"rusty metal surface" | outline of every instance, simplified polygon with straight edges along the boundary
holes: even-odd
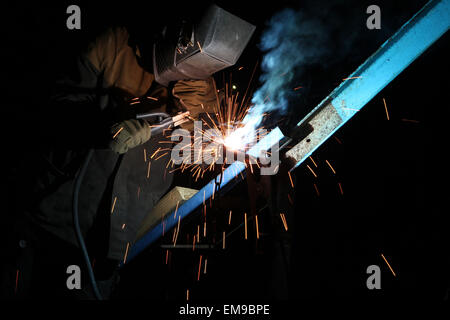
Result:
[[[334,107],[330,102],[321,105],[316,108],[312,112],[301,125],[309,124],[314,130],[309,134],[295,146],[286,152],[286,157],[294,159],[296,164],[300,162],[306,158],[336,130],[341,125],[343,121]]]

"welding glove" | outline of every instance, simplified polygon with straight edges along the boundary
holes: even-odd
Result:
[[[188,111],[193,118],[197,120],[199,114],[204,112],[213,113],[218,109],[218,98],[214,81],[215,80],[211,77],[205,80],[181,80],[176,83],[172,91],[173,97]]]
[[[151,136],[151,129],[147,121],[140,119],[131,119],[116,124],[112,126],[110,132],[112,137],[109,143],[109,148],[115,152],[119,154],[125,153],[130,149],[143,144],[149,140]]]

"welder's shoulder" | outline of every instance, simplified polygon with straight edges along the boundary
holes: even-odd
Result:
[[[88,59],[97,70],[101,71],[103,70],[113,63],[119,52],[129,47],[128,45],[129,35],[128,30],[124,27],[112,27],[109,28],[101,34],[93,41],[89,44],[85,53],[86,58]]]
[[[154,80],[154,75],[143,69],[138,61],[134,46],[130,45],[129,40],[130,36],[126,28],[120,27],[109,29],[96,39],[89,47],[85,57],[96,70],[103,78],[103,83],[110,87],[116,87],[133,96],[141,96],[147,92]]]

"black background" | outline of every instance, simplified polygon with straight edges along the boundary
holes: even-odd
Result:
[[[447,114],[449,41],[447,33],[376,96],[356,115],[312,156],[316,162],[318,178],[314,178],[306,167],[307,161],[295,170],[295,192],[294,214],[287,219],[295,231],[292,240],[292,263],[289,273],[289,288],[280,296],[272,280],[274,275],[286,270],[270,268],[271,253],[255,249],[254,240],[245,242],[239,232],[227,244],[227,250],[208,252],[175,250],[171,255],[171,266],[164,265],[165,251],[155,246],[124,268],[118,298],[137,298],[183,302],[186,298],[186,289],[190,289],[190,302],[267,301],[278,298],[299,299],[373,299],[428,298],[443,300],[449,285],[449,232],[445,217],[447,210]],[[32,161],[33,133],[22,126],[23,118],[32,119],[56,77],[64,64],[75,56],[86,42],[110,24],[130,24],[152,32],[179,13],[196,14],[201,4],[175,2],[135,4],[127,1],[120,4],[62,1],[57,5],[18,2],[3,8],[1,35],[2,47],[2,132],[5,188],[15,179],[14,170],[19,162]],[[335,30],[343,39],[346,31],[359,34],[349,54],[341,61],[325,68],[319,64],[312,67],[297,81],[309,84],[308,91],[299,92],[299,102],[306,108],[312,108],[369,56],[397,29],[424,5],[425,1],[370,2],[366,1],[340,1],[333,11],[324,0],[321,10],[328,10],[342,21],[342,28]],[[259,37],[268,18],[280,9],[287,7],[299,8],[313,4],[294,1],[278,1],[247,3],[240,1],[218,1],[219,5],[257,26],[257,30],[246,50],[236,65],[224,72],[226,79],[231,72],[239,89],[247,86],[252,68],[262,55],[257,46]],[[382,14],[382,30],[368,30],[365,24],[367,17],[365,10],[369,4],[379,4]],[[82,14],[82,30],[67,30],[65,9],[71,4],[79,4]],[[382,273],[382,290],[368,290],[366,286],[366,268],[373,264],[380,266]],[[6,228],[14,213],[16,197],[5,189],[2,214],[2,228]],[[196,281],[199,253],[208,258],[208,272]],[[244,212],[248,197],[242,184],[230,196],[241,197]],[[395,278],[380,255],[385,255],[396,274]],[[337,174],[332,173],[325,160],[333,164]],[[383,103],[384,97],[389,111],[388,121]],[[64,115],[55,115],[55,121],[64,121]],[[338,181],[343,185],[343,194],[339,192]],[[316,193],[313,183],[318,186],[320,197]],[[334,49],[340,44],[332,43]]]

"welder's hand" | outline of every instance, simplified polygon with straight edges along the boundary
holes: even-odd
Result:
[[[217,97],[215,89],[214,79],[211,77],[205,80],[183,80],[179,81],[175,84],[172,92],[174,97],[189,111],[191,116],[196,119],[201,112],[213,112],[217,106]]]
[[[115,152],[121,154],[125,153],[131,148],[133,148],[146,142],[150,139],[151,135],[151,129],[146,121],[141,119],[137,120],[133,118],[132,120],[128,120],[118,123],[111,127],[111,140],[109,144],[109,148]]]

